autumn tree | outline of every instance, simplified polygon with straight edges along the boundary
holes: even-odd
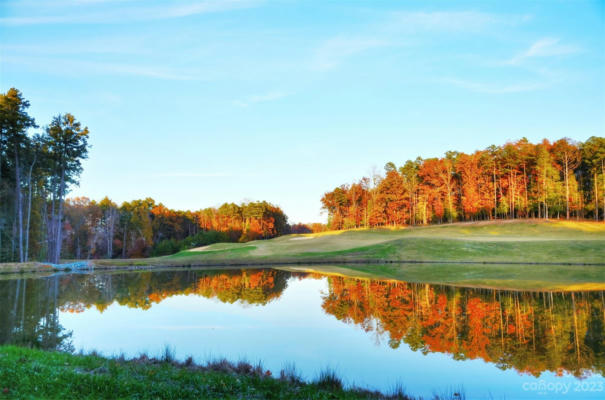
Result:
[[[565,186],[566,215],[566,219],[570,219],[570,180],[573,179],[573,183],[575,183],[575,178],[573,178],[573,170],[579,166],[581,159],[580,151],[577,145],[570,139],[566,138],[563,138],[554,143],[552,150],[557,164],[562,172],[564,178]]]
[[[403,166],[399,168],[399,172],[402,178],[405,191],[407,194],[409,199],[408,204],[410,217],[409,222],[412,225],[416,225],[416,219],[418,212],[417,210],[419,201],[418,201],[420,180],[418,175],[418,171],[422,162],[421,158],[414,161],[408,160]]]
[[[344,184],[323,195],[322,208],[328,212],[328,224],[331,229],[344,229],[360,226],[360,218],[365,218],[365,226],[379,226],[389,224],[423,224],[446,221],[510,218],[558,218],[564,213],[580,218],[587,214],[598,220],[600,201],[605,215],[605,162],[603,158],[603,138],[592,137],[585,144],[578,144],[567,139],[561,139],[553,144],[548,139],[534,145],[525,138],[499,146],[493,145],[473,153],[447,152],[444,157],[407,161],[399,170],[393,162],[385,163],[384,175],[372,174],[372,180],[366,178],[366,184]]]
[[[106,250],[106,258],[113,258],[113,245],[116,225],[119,219],[119,211],[117,205],[106,196],[99,203],[99,207],[102,213],[102,219],[103,233]]]
[[[591,193],[593,202],[593,217],[597,222],[599,219],[599,210],[600,206],[599,200],[603,203],[603,220],[605,220],[605,138],[593,136],[581,145],[582,167],[586,174],[589,178],[586,182],[587,193]]]
[[[440,219],[446,217],[451,223],[456,217],[457,213],[455,209],[454,202],[455,195],[454,190],[455,185],[454,176],[454,161],[450,158],[433,158],[431,159],[426,159],[419,170],[419,175],[422,181],[434,213]]]
[[[380,183],[377,188],[376,204],[375,205],[376,209],[385,215],[384,223],[394,225],[401,225],[405,223],[406,194],[405,193],[403,180],[396,168],[389,168],[388,164],[385,168],[386,172],[386,176]]]
[[[458,159],[456,165],[456,169],[461,179],[462,194],[461,201],[462,209],[466,218],[475,216],[480,210],[482,206],[481,196],[483,180],[482,173],[479,162],[480,162],[481,153],[477,152],[471,155],[461,154]]]
[[[329,214],[329,225],[335,229],[343,229],[343,220],[349,205],[347,196],[348,186],[344,185],[336,188],[333,191],[325,193],[321,200],[323,208],[327,210]]]

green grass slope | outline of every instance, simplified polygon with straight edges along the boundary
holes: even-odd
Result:
[[[516,221],[510,222],[456,224],[402,229],[382,229],[341,231],[302,235],[287,235],[271,240],[255,241],[242,244],[234,243],[223,243],[190,250],[154,260],[160,262],[194,264],[216,263],[309,262],[385,261],[460,262],[605,264],[605,224],[588,222],[567,222]]]
[[[308,266],[322,264],[328,273],[330,264],[348,265],[347,270],[357,275],[366,274],[373,277],[424,282],[470,285],[474,286],[546,289],[580,286],[575,289],[601,288],[605,280],[605,223],[526,220],[452,224],[435,226],[393,229],[365,229],[326,232],[318,234],[288,235],[270,240],[262,240],[245,243],[220,243],[163,257],[121,260],[94,260],[96,269],[152,268],[182,266],[231,266],[299,264]],[[39,263],[22,264],[0,264],[0,274],[48,271],[49,267]],[[538,268],[536,264],[573,264],[563,268]],[[432,263],[436,265],[418,264],[412,262]],[[487,263],[495,265],[478,265],[472,263]],[[535,272],[531,277],[527,271]],[[467,264],[462,266],[448,263]],[[528,264],[534,264],[530,270]]]

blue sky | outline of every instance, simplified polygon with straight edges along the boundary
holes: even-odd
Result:
[[[391,161],[399,165],[409,158],[441,156],[447,149],[469,152],[524,137],[534,141],[567,137],[582,141],[593,135],[605,136],[605,1],[517,1],[498,2],[410,1],[282,1],[24,0],[0,0],[0,90],[17,87],[31,103],[31,113],[42,126],[58,113],[71,112],[90,129],[92,146],[79,187],[71,193],[99,199],[108,194],[116,202],[150,196],[172,208],[197,209],[232,201],[265,199],[282,207],[292,222],[325,220],[319,205],[322,194],[340,184],[356,180]]]

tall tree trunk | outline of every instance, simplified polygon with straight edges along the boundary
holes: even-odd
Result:
[[[55,242],[56,238],[55,235],[56,231],[55,227],[56,209],[56,195],[57,191],[54,183],[53,183],[51,199],[51,214],[48,225],[47,233],[48,237],[47,244],[48,247],[47,252],[47,258],[50,263],[54,261]]]
[[[516,219],[515,218],[516,194],[516,174],[511,171],[511,183],[512,187],[511,196],[511,213],[512,219]]]
[[[124,229],[123,235],[122,252],[122,257],[123,259],[126,258],[126,248],[127,230],[127,224],[125,224]]]
[[[63,206],[65,191],[65,167],[62,165],[61,172],[60,186],[59,197],[58,212],[56,228],[56,237],[54,257],[54,262],[59,263],[60,258],[61,254],[62,240],[62,222]]]
[[[410,201],[409,208],[410,216],[409,221],[410,225],[414,225],[413,220],[413,197],[414,196],[410,195]]]
[[[494,195],[494,219],[497,219],[497,193],[496,174],[495,170],[496,171],[495,165],[494,163],[493,170],[493,175]]]
[[[601,186],[601,187],[605,187],[605,164],[602,159],[601,162],[601,175],[603,178],[603,183]],[[603,221],[605,221],[605,196],[603,196]]]
[[[76,259],[81,259],[81,254],[80,239],[80,235],[78,234],[76,234]]]
[[[513,195],[512,176],[512,172],[513,171],[509,172],[509,195],[510,193],[509,200],[509,218],[514,218],[512,210],[513,210]]]
[[[17,231],[16,222],[16,218],[13,218],[12,230],[11,241],[11,260],[15,260],[16,243]]]
[[[594,215],[595,221],[599,221],[599,212],[598,191],[598,177],[597,172],[595,169],[594,176],[594,195],[595,209],[595,213]]]
[[[113,255],[113,244],[114,228],[116,216],[116,211],[114,208],[110,207],[108,211],[109,211],[108,227],[107,240],[107,258],[111,259]]]
[[[47,193],[42,188],[40,196],[43,200],[42,205],[40,212],[41,218],[40,217],[41,225],[40,231],[44,233],[43,243],[46,243],[46,247],[40,251],[39,256],[47,254],[48,249],[47,245],[48,235],[47,227],[48,219],[48,214]]]
[[[107,257],[109,260],[112,256],[111,241],[112,243],[112,235],[110,227],[108,226],[106,239],[107,253]]]
[[[15,202],[16,208],[15,213],[15,217],[17,220],[17,242],[19,250],[19,261],[22,262],[24,261],[23,243],[23,220],[22,205],[21,190],[20,163],[18,153],[18,149],[15,149]]]
[[[28,176],[28,204],[26,225],[25,248],[25,261],[27,262],[29,259],[29,247],[30,227],[31,213],[32,193],[31,180],[33,169],[35,165],[37,157],[35,154],[32,164],[30,166]]]
[[[565,175],[566,196],[566,218],[568,221],[570,217],[569,204],[569,190],[568,169],[568,161],[567,154],[565,154],[565,171],[564,175]]]
[[[451,191],[449,179],[448,180],[447,186],[448,194],[447,192],[448,198],[448,219],[451,224],[452,221],[452,208],[453,208],[451,196]]]
[[[546,166],[544,169],[544,177],[543,181],[544,193],[544,200],[545,216],[545,220],[548,220],[548,201],[547,192],[546,173]]]
[[[526,165],[524,161],[523,165],[524,181],[525,201],[525,216],[523,217],[527,218],[528,216],[528,208],[529,210],[528,203],[528,187],[527,180]]]

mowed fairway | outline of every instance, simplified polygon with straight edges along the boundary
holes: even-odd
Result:
[[[153,259],[153,262],[186,263],[224,263],[301,262],[310,261],[314,262],[383,261],[462,262],[533,263],[605,264],[605,224],[592,222],[569,222],[516,221],[489,223],[466,223],[412,228],[335,231],[316,234],[288,235],[270,240],[262,240],[245,243],[222,243],[185,251],[170,256]]]

